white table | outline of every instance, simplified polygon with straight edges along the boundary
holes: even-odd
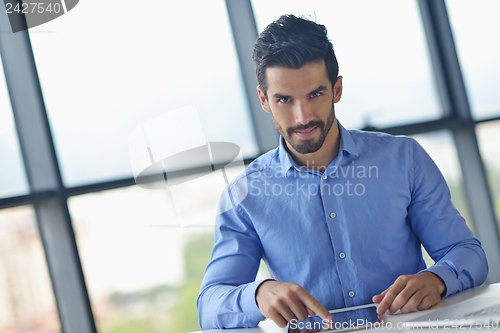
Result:
[[[415,331],[415,329],[398,329],[396,323],[410,321],[426,315],[430,315],[434,312],[445,307],[461,303],[476,297],[497,297],[500,301],[500,283],[497,284],[487,285],[466,290],[441,300],[437,305],[428,310],[415,312],[407,314],[403,314],[388,316],[384,317],[384,322],[392,322],[392,329],[377,329],[377,332],[389,332],[398,333]],[[256,328],[246,328],[226,330],[217,329],[211,330],[205,330],[193,333],[213,333],[217,332],[232,333],[286,333],[287,329],[276,326],[272,320],[265,320],[259,324]],[[479,329],[475,329],[475,331],[487,332],[494,330]],[[418,332],[426,331],[430,332],[432,331],[436,332],[436,330],[431,330],[419,329]]]

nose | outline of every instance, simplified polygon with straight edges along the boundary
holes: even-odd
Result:
[[[304,124],[304,125],[309,123],[313,118],[312,111],[311,107],[307,100],[300,100],[296,103],[294,112],[295,122],[297,123]]]

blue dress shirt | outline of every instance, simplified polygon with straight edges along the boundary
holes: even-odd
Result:
[[[488,267],[483,248],[452,203],[448,187],[436,165],[420,145],[413,138],[344,129],[339,122],[340,140],[339,152],[323,174],[315,170],[300,167],[287,152],[280,137],[280,146],[254,160],[246,170],[228,185],[221,196],[215,231],[215,243],[197,301],[200,324],[203,329],[217,328],[254,327],[264,318],[256,304],[255,297],[256,290],[263,281],[254,281],[262,258],[265,262],[272,278],[278,281],[293,282],[302,286],[329,310],[371,303],[371,299],[391,285],[398,276],[426,271],[432,272],[440,277],[446,285],[446,296],[483,283],[487,277]],[[427,269],[422,256],[421,244],[437,264]],[[347,320],[349,313],[335,315],[335,320]]]

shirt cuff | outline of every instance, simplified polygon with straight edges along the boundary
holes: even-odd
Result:
[[[443,298],[455,293],[459,290],[459,286],[456,274],[451,268],[445,266],[439,265],[434,265],[422,271],[422,272],[427,271],[433,273],[442,279],[445,285],[446,290],[444,295],[441,296]]]
[[[243,312],[249,319],[257,321],[261,321],[265,319],[265,317],[260,311],[257,305],[256,300],[256,290],[262,283],[272,279],[264,279],[266,280],[261,280],[250,283],[247,286],[243,291],[242,296],[242,303],[241,305]]]

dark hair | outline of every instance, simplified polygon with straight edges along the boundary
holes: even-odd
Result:
[[[306,64],[324,59],[329,79],[333,86],[337,80],[338,74],[338,65],[332,44],[327,35],[327,30],[325,26],[303,18],[292,15],[282,15],[278,20],[271,23],[262,31],[254,46],[252,58],[255,64],[257,80],[267,98],[266,68],[272,66],[280,66],[289,68],[298,69]]]

